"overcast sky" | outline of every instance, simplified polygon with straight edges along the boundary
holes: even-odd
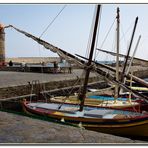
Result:
[[[63,7],[65,5],[67,6],[64,9],[44,34],[43,33],[42,39],[73,54],[79,54],[84,56],[86,52],[88,40],[94,11],[94,5],[89,4],[43,4],[22,4],[24,5],[16,4],[4,4],[6,5],[0,4],[0,22],[6,25],[12,24],[18,28],[30,33],[38,37],[41,35],[44,30],[51,22]],[[101,18],[100,23],[99,34],[97,47],[111,51],[115,51],[116,24],[115,20],[116,16],[116,10],[118,6],[120,9],[120,53],[126,54],[129,43],[134,25],[135,19],[138,15],[139,18],[131,53],[132,54],[139,36],[140,34],[142,37],[136,55],[138,57],[148,60],[148,51],[147,47],[148,41],[148,4],[104,4],[102,8]],[[5,29],[6,37],[6,57],[26,57],[53,56],[58,56],[47,50],[32,40],[19,33],[12,29]],[[97,60],[111,60],[110,56],[97,52]],[[109,34],[102,46],[102,42],[109,31]],[[113,27],[111,27],[113,23]]]

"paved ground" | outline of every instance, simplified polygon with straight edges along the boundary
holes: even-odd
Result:
[[[74,70],[72,74],[66,73],[57,74],[37,73],[31,73],[27,72],[29,73],[23,72],[12,72],[4,71],[0,71],[0,88],[11,86],[21,85],[25,85],[29,82],[31,82],[33,80],[40,80],[40,82],[45,82],[56,81],[67,80],[74,79],[78,76],[80,77],[82,74],[82,70],[77,70],[79,69],[75,70]],[[91,76],[95,76],[95,74],[91,74]]]
[[[63,74],[65,73],[59,74],[53,74],[49,73],[51,74],[43,73],[34,73],[18,72],[2,71],[0,71],[0,88],[4,87],[20,85],[26,85],[29,81],[36,80],[40,80],[40,82],[45,82],[56,81],[67,80],[74,79],[78,76],[80,77],[82,74],[82,70],[78,69],[74,69],[72,74],[67,73]],[[148,67],[133,66],[132,69],[137,71],[145,70],[146,72],[147,68]],[[91,76],[96,76],[96,75],[91,73]]]
[[[146,144],[147,142],[136,140],[132,140],[128,138],[124,138],[107,134],[100,133],[86,130],[74,127],[73,126],[63,125],[55,123],[30,118],[9,113],[4,112],[0,112],[0,144],[3,143],[7,143],[11,144],[12,143],[16,143],[20,144],[22,143],[26,144],[33,143],[44,143],[48,144],[59,143],[57,144],[64,143],[77,143],[82,144],[86,143],[95,144],[100,144],[105,143],[112,144],[110,143],[119,144],[123,144],[127,143],[134,144],[141,143]]]

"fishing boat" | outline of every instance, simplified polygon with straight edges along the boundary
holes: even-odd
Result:
[[[115,91],[114,95],[115,93],[114,97],[112,96],[105,96],[105,95],[94,97],[96,96],[90,96],[85,98],[85,102],[84,105],[95,106],[106,107],[111,108],[128,110],[132,110],[140,112],[140,106],[141,104],[130,98],[120,98],[118,94],[119,88],[118,84],[114,86]],[[116,80],[119,81],[119,26],[120,20],[119,9],[117,9],[117,17],[116,15],[117,23],[117,47],[116,70]],[[75,104],[73,103],[77,103],[81,102],[77,99],[77,96],[72,96],[68,97],[58,96],[59,97],[54,97],[53,96],[52,101],[57,102],[65,102]],[[98,91],[96,90],[87,88],[87,90],[91,90],[90,91],[95,93]],[[137,17],[135,22],[134,29],[135,30],[136,25],[138,19]],[[134,33],[135,31],[133,31],[133,35]],[[88,96],[88,93],[87,94]]]
[[[55,48],[50,44],[30,34],[20,30],[12,26],[13,28],[31,38],[41,44],[48,49],[53,50],[51,51],[56,52],[60,55],[64,57],[69,57],[76,60],[79,64],[83,66],[83,68],[85,67],[86,72],[84,82],[80,92],[78,96],[80,102],[79,106],[78,104],[73,105],[73,104],[62,103],[42,102],[33,102],[24,100],[22,103],[24,110],[25,111],[34,115],[36,114],[41,116],[45,116],[52,119],[61,121],[62,122],[70,123],[76,125],[80,125],[85,128],[91,130],[107,133],[123,136],[143,136],[147,137],[148,135],[148,131],[146,130],[148,127],[148,115],[132,111],[132,112],[122,110],[97,107],[92,107],[83,105],[85,104],[86,93],[89,75],[93,65],[92,64],[92,60],[93,52],[95,48],[96,37],[98,26],[101,5],[97,5],[95,11],[95,19],[93,29],[93,35],[91,41],[91,45],[89,58],[88,62],[81,60],[57,47]],[[125,88],[130,90],[131,89],[122,84],[117,80],[111,78],[111,76],[107,75],[106,76],[108,77],[114,82],[119,85],[125,87]],[[105,76],[105,72],[100,69],[96,69],[96,71]]]
[[[135,99],[132,99],[132,102],[131,99],[123,97],[118,97],[116,101],[115,100],[114,96],[107,95],[103,94],[105,95],[97,95],[87,96],[85,99],[84,105],[86,106],[97,107],[103,107],[115,109],[121,109],[131,111],[136,111],[138,112],[147,111],[145,106],[145,108],[142,107],[142,101],[140,101],[140,102]],[[78,96],[72,95],[74,96],[70,95],[72,96],[54,96],[50,98],[51,103],[52,102],[59,103],[76,104],[74,105],[79,104],[80,104],[80,99],[79,101]]]
[[[66,103],[61,105],[60,103],[44,103],[42,102],[32,103],[24,101],[23,103],[23,107],[25,111],[29,113],[48,117],[55,120],[61,121],[66,123],[70,123],[76,125],[80,125],[85,128],[91,130],[97,131],[105,133],[113,134],[121,136],[148,136],[148,131],[146,130],[148,126],[148,115],[146,115],[136,112],[132,112],[120,110],[102,108],[92,107],[85,107],[84,106],[83,111],[79,111],[79,107],[78,105],[66,104]]]

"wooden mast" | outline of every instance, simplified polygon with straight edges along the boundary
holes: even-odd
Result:
[[[99,20],[99,16],[101,7],[101,5],[97,5],[96,15],[95,18],[95,22],[93,30],[93,34],[91,46],[89,57],[88,62],[86,65],[86,72],[84,81],[82,89],[79,95],[79,97],[78,97],[81,102],[80,105],[80,109],[78,110],[82,111],[83,109],[85,99],[86,95],[86,91],[88,82],[89,76],[91,70],[91,66],[93,55],[94,50],[95,46],[97,32]]]
[[[135,33],[138,21],[138,17],[136,17],[134,26],[131,38],[130,44],[128,49],[127,54],[125,58],[125,61],[124,66],[122,72],[123,75],[121,75],[121,82],[125,83],[124,82],[124,76],[126,73],[125,72],[127,65],[128,60],[131,49],[131,48],[133,41],[133,40]],[[119,89],[121,88],[118,89],[118,93],[119,95],[120,91],[124,91]]]
[[[117,42],[116,46],[117,44],[116,48],[117,46],[116,60],[116,81],[119,81],[119,40],[120,28],[119,23],[120,25],[120,17],[119,13],[120,11],[118,6],[117,11],[117,18],[116,16],[117,22],[117,40],[116,44]],[[118,83],[115,87],[115,95],[114,93],[115,103],[118,97],[118,92],[119,88]]]
[[[33,40],[42,45],[47,49],[52,50],[50,51],[55,52],[59,54],[60,55],[67,56],[71,59],[72,59],[82,65],[85,65],[86,61],[83,60],[67,52],[62,49],[55,46],[43,40],[42,40],[35,36],[31,34],[17,28],[11,25],[8,26],[4,28],[7,28],[12,27],[12,28],[28,37],[29,38],[33,39]],[[146,99],[144,100],[148,101],[148,97],[143,95],[144,94],[140,94],[138,91],[130,89],[130,88],[125,85],[120,83],[120,82],[115,81],[115,78],[107,72],[103,70],[100,68],[95,68],[94,70],[100,75],[109,79],[109,80],[119,84],[120,86],[124,88],[126,87],[126,90],[131,91],[135,94],[141,98]],[[140,84],[145,87],[148,87],[148,83],[145,81],[137,77],[132,75],[132,78],[136,83]],[[107,69],[113,72],[115,72],[115,69],[109,66],[98,63],[95,61],[91,61],[94,63],[99,66]],[[119,71],[122,76],[127,78],[130,79],[131,75],[131,74],[126,75],[125,73],[123,76],[123,73]],[[88,60],[87,58],[77,55],[80,57],[86,60]]]
[[[135,48],[131,59],[129,65],[129,66],[126,72],[126,76],[128,74],[132,65],[133,60],[138,47],[141,37],[141,34],[139,37]]]
[[[125,61],[122,73],[123,73],[124,76],[125,72],[128,60],[130,51],[131,49],[132,44],[135,32],[138,21],[138,17],[137,16],[135,22],[132,35],[129,47]],[[121,76],[121,82],[123,82],[124,78],[125,77]]]

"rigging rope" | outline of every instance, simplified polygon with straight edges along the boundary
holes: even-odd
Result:
[[[90,31],[89,35],[89,39],[88,40],[86,53],[85,57],[88,57],[90,51],[92,39],[93,34],[93,30],[92,32],[94,26],[94,22],[92,22]],[[97,32],[97,34],[95,44],[95,48],[94,49],[96,53],[96,47],[99,33],[100,28],[99,30],[100,26],[100,20],[99,22]],[[96,17],[94,12],[93,20],[95,21],[94,17],[95,18]],[[102,8],[101,7],[100,14],[102,12]],[[100,19],[101,21],[101,15],[99,15]],[[96,11],[96,10],[95,9],[95,11]],[[94,53],[94,55],[95,55],[95,54]]]
[[[93,31],[93,27],[94,21],[91,23],[91,28],[90,28],[88,41],[87,46],[85,57],[87,57],[88,58],[91,46],[92,39],[93,33],[92,29]],[[95,20],[94,17],[95,19],[95,13],[93,16],[93,20]],[[95,9],[94,11],[96,11]]]
[[[84,67],[85,63],[85,61],[61,49],[57,47],[56,47],[49,43],[34,36],[26,32],[15,27],[11,25],[7,26],[7,28],[11,27],[15,29],[17,31],[32,39],[42,45],[47,49],[52,50],[50,51],[55,52],[63,57],[67,57],[67,59],[73,59],[73,61],[74,61],[81,66]],[[145,99],[147,102],[148,98],[148,97],[138,93],[137,91],[133,90],[130,89],[130,88],[123,84],[118,81],[114,80],[116,79],[110,75],[110,73],[105,77],[108,77],[109,80],[116,84],[118,84],[125,89],[129,91],[129,90],[133,92],[133,93],[137,95],[141,98]],[[137,82],[138,82],[144,86],[147,86],[148,84],[144,82],[141,82],[141,79],[137,78],[138,77],[133,77],[133,80]],[[97,73],[98,73],[103,76],[105,76],[106,72],[104,70],[97,68]],[[122,76],[131,77],[130,75],[129,75],[124,75]],[[109,68],[110,67],[106,68],[109,69]],[[99,63],[94,63],[97,64]],[[101,65],[104,66],[106,65]]]
[[[60,11],[59,12],[49,24],[42,33],[39,38],[41,38],[43,35],[48,29],[56,19],[61,13],[65,8],[67,5],[64,5]]]
[[[128,33],[130,29],[133,25],[134,21],[133,20],[125,32],[121,37],[120,39],[121,41],[123,37]],[[121,23],[121,25],[122,30],[123,28]]]
[[[122,36],[120,40],[122,40],[123,37],[124,41],[124,44],[127,44],[126,37],[125,39],[125,34],[123,30],[122,23],[121,25],[121,30]]]
[[[115,22],[116,18],[115,18],[112,24],[109,29],[109,30],[106,35],[100,47],[101,48],[102,48],[108,36],[111,31],[111,29],[112,29]]]
[[[114,35],[112,43],[112,47],[111,51],[115,53],[117,53],[117,45],[116,47],[117,41],[117,32],[115,28],[114,33]],[[110,61],[111,59],[116,62],[116,56],[112,56],[114,57],[110,57]],[[120,40],[119,41],[120,43]],[[120,51],[119,50],[119,52],[120,52]]]
[[[100,28],[101,17],[102,15],[101,16],[102,11],[102,7],[101,6],[100,14],[99,18],[100,17],[99,25],[98,23],[98,28],[96,36],[95,46],[94,53],[94,59],[95,61],[96,57],[97,48],[96,48],[98,43],[98,39]]]
[[[46,90],[46,88],[44,80],[44,73],[43,75],[44,71],[44,62],[43,58],[40,59],[41,67],[41,81],[43,82],[39,83],[40,87],[42,87],[40,91],[47,91]],[[38,45],[39,51],[39,56],[42,57],[41,53],[41,47],[40,49],[41,45],[39,44],[38,43],[39,47]],[[47,98],[46,94],[43,93],[42,96],[43,94],[43,98],[45,98],[46,103],[48,99]],[[43,47],[42,47],[43,50],[45,48]],[[42,92],[40,92],[40,93],[41,93]]]
[[[109,29],[109,30],[106,35],[102,43],[101,42],[100,50],[102,48],[108,36],[111,31],[111,29],[112,29],[116,19],[115,18],[112,24]],[[96,53],[95,58],[96,59],[98,55],[98,53]]]
[[[129,30],[131,27],[133,23],[133,20],[132,22],[129,26],[125,33],[123,32],[123,28],[121,23],[121,28],[122,36],[120,38],[120,42],[121,42],[123,38],[125,43],[123,44],[126,44],[125,36],[129,31]],[[100,47],[100,50],[102,48],[108,36],[111,31],[111,29],[112,29],[116,19],[116,17],[112,24],[110,28],[109,29],[109,30],[106,35]],[[115,50],[115,43],[113,43],[112,46],[112,51]],[[97,59],[98,54],[97,52],[96,57]]]

